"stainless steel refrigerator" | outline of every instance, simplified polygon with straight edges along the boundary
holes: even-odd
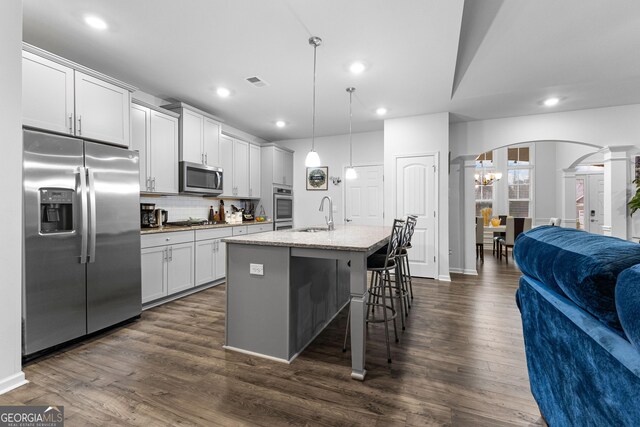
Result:
[[[139,159],[136,152],[88,141],[29,130],[24,130],[24,152],[23,175],[24,201],[23,355],[28,356],[57,345],[103,329],[140,315],[141,309],[140,231],[139,214]]]

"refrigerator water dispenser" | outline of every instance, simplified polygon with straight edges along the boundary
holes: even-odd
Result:
[[[73,207],[74,191],[69,189],[51,188],[40,188],[40,232],[44,234],[54,233],[69,232],[73,232]]]

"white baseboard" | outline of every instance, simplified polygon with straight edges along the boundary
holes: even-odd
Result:
[[[447,275],[439,275],[437,279],[437,280],[442,281],[444,281],[451,282],[451,278],[449,274],[445,274]]]
[[[463,274],[468,275],[473,275],[477,276],[478,275],[477,270],[473,269],[465,269],[463,272]]]
[[[21,386],[28,383],[23,372],[22,371],[6,378],[0,380],[0,395],[1,395]]]
[[[449,269],[450,273],[465,274],[464,273],[463,269],[459,268],[451,268]]]

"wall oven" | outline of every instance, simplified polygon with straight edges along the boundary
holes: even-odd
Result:
[[[181,161],[179,164],[179,187],[180,193],[207,195],[220,195],[223,191],[223,169],[218,167],[214,167],[196,163]]]
[[[293,220],[293,194],[291,188],[274,187],[273,218],[275,224],[288,222],[292,224]],[[279,229],[276,226],[275,229]]]
[[[274,231],[282,230],[286,230],[294,228],[293,227],[293,222],[291,221],[285,221],[281,222],[278,222],[274,223]]]

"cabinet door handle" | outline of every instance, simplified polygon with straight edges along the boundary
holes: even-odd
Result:
[[[205,153],[205,159],[204,163],[207,164],[208,164],[208,153]]]
[[[154,176],[152,179],[152,186],[151,191],[155,191],[156,189],[156,179]]]
[[[146,191],[150,191],[150,182],[151,178],[149,177],[147,177],[146,180]]]
[[[168,250],[166,247],[163,251],[163,263],[167,261],[168,261]]]
[[[82,118],[80,114],[78,117],[78,135],[81,135],[82,133],[82,127],[81,122],[82,124],[81,120]]]
[[[170,247],[169,250],[169,261],[172,261],[172,247]]]
[[[73,134],[73,118],[72,114],[69,114],[69,133],[72,134]]]

